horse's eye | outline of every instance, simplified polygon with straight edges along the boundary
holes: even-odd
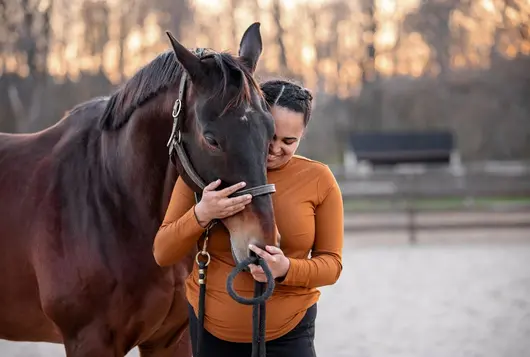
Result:
[[[213,136],[209,134],[205,134],[204,137],[207,143],[211,146],[215,148],[219,148],[219,144],[218,143]]]

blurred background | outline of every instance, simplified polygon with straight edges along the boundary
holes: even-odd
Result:
[[[257,74],[259,80],[282,77],[298,81],[311,90],[315,98],[312,121],[298,153],[328,164],[336,175],[344,195],[346,232],[343,275],[336,285],[323,288],[317,331],[318,356],[434,357],[439,356],[529,357],[530,346],[530,120],[530,2],[526,0],[74,0],[0,0],[0,132],[36,132],[56,123],[69,108],[92,97],[106,95],[170,45],[163,31],[170,30],[187,48],[205,47],[237,53],[241,33],[254,21],[260,21],[264,47]],[[0,342],[1,356],[64,356],[61,346]]]

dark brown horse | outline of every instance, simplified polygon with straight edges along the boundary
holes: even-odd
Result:
[[[201,57],[186,49],[170,35],[173,50],[160,55],[140,70],[109,98],[97,98],[76,107],[54,126],[34,134],[0,135],[0,338],[15,341],[44,341],[64,344],[68,357],[121,357],[138,345],[142,356],[167,357],[189,356],[186,309],[183,282],[190,271],[193,255],[170,268],[158,267],[152,253],[153,239],[164,215],[173,186],[179,174],[196,189],[177,161],[178,172],[172,163],[166,146],[173,124],[172,109],[179,96],[180,79],[185,72],[189,80],[182,101],[181,125],[184,147],[197,174],[207,183],[221,177],[225,187],[244,179],[249,187],[266,184],[265,163],[267,144],[273,134],[273,124],[253,76],[262,49],[258,23],[247,28],[240,44],[239,56],[213,52]],[[266,195],[253,200],[252,206],[233,219],[241,234],[251,232],[261,245],[274,243],[275,234],[271,197]],[[240,235],[233,236],[233,248],[237,256],[248,256],[245,244],[238,244]]]

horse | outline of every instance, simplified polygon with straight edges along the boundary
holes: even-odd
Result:
[[[72,108],[56,124],[36,133],[0,134],[0,339],[16,341],[63,343],[67,357],[121,357],[137,346],[142,357],[182,357],[191,355],[184,283],[192,268],[194,252],[170,268],[157,265],[152,250],[154,238],[166,211],[174,184],[179,176],[196,192],[201,192],[189,169],[205,182],[222,179],[221,188],[244,180],[248,187],[266,187],[266,159],[268,143],[273,136],[274,124],[254,75],[262,50],[260,23],[254,23],[248,27],[241,38],[238,55],[210,50],[200,53],[188,49],[167,32],[172,48],[160,54],[139,70],[110,96],[93,98]],[[231,238],[233,251],[238,258],[251,256],[244,241],[250,232],[258,245],[274,244],[276,236],[271,195],[256,196],[245,210],[223,223],[237,228]],[[186,165],[168,149],[168,139],[176,134],[188,161]]]

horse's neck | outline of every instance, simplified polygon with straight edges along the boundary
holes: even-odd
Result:
[[[171,113],[162,112],[160,108],[166,108],[165,102],[166,97],[162,95],[158,98],[155,98],[147,105],[139,110],[121,133],[120,143],[118,153],[122,171],[124,175],[123,179],[127,182],[128,193],[136,205],[140,205],[140,210],[152,218],[161,219],[166,208],[175,182],[178,176],[174,167],[170,162],[166,145],[171,129]]]

